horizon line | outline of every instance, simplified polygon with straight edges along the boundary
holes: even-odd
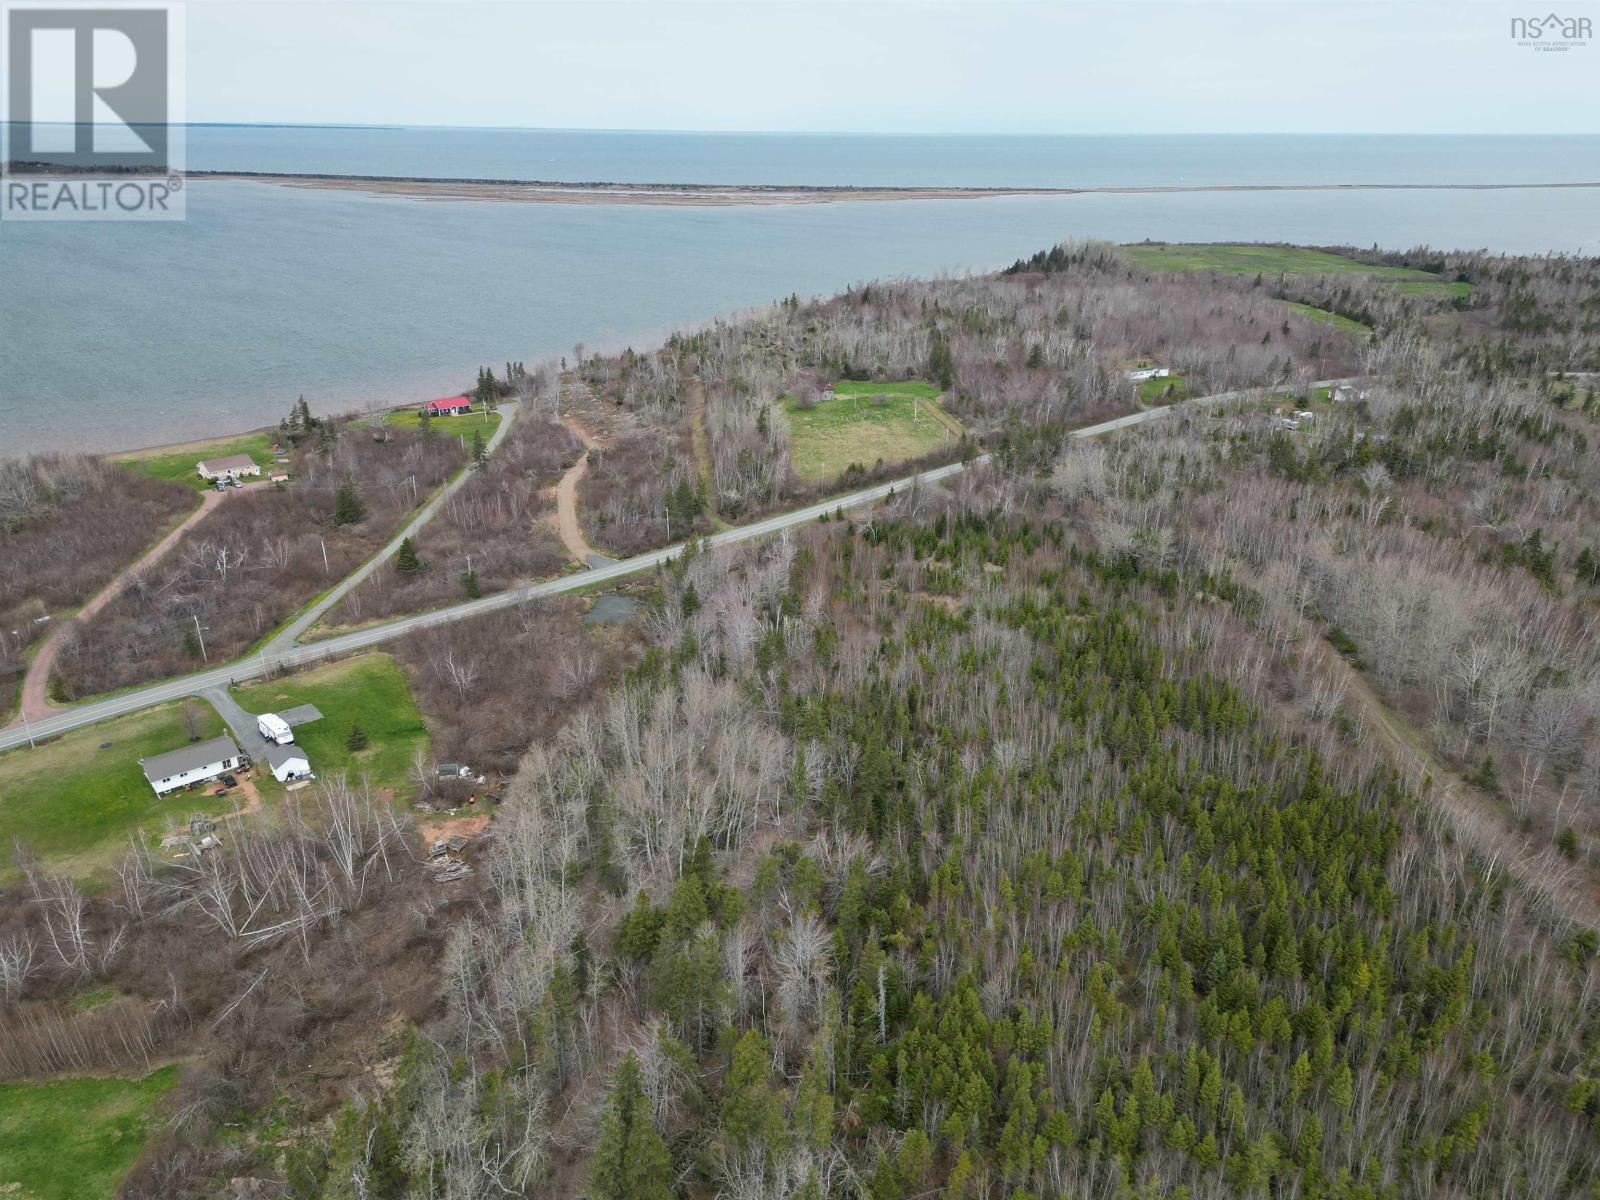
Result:
[[[301,121],[278,120],[190,121],[169,123],[180,128],[298,129],[429,130],[547,133],[677,135],[722,137],[972,138],[1031,138],[1290,137],[1313,138],[1348,137],[1394,138],[1455,137],[1512,138],[1577,138],[1600,137],[1600,129],[1554,132],[1534,130],[1485,131],[1391,130],[1176,130],[1106,131],[1037,131],[1003,130],[988,131],[932,130],[720,129],[608,126],[523,126],[519,125],[437,124],[411,121],[379,122],[335,120]],[[114,127],[124,122],[35,122],[41,126],[58,127],[84,125]],[[135,122],[128,126],[135,128],[159,123]],[[22,125],[20,121],[5,121],[0,125]]]

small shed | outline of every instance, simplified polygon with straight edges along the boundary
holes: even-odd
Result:
[[[225,480],[237,480],[243,477],[253,476],[258,477],[262,474],[262,469],[249,455],[239,454],[198,461],[196,465],[197,472],[201,478],[212,481]]]
[[[314,778],[307,754],[297,745],[292,744],[285,746],[272,746],[266,752],[266,758],[274,778],[280,782]]]

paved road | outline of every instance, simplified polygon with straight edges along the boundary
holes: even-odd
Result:
[[[24,728],[14,727],[0,731],[0,749],[25,744],[32,738],[45,737],[171,700],[225,687],[231,682],[367,648],[420,630],[539,599],[588,588],[658,567],[684,552],[682,543],[603,567],[515,589],[416,616],[403,618],[303,646],[290,646],[280,651],[270,647],[235,663],[78,706]],[[712,545],[728,545],[767,536],[812,521],[841,508],[850,509],[878,501],[917,484],[935,484],[989,459],[986,454],[964,463],[950,464],[717,533],[708,538]],[[1183,404],[1145,410],[1072,432],[1075,438],[1095,437],[1158,419],[1168,413],[1221,404],[1261,394],[1257,391],[1233,391],[1191,400]],[[1353,380],[1323,380],[1312,387],[1326,387]]]
[[[269,658],[276,658],[294,647],[303,634],[344,598],[351,590],[369,577],[376,568],[394,556],[405,539],[414,536],[432,520],[442,506],[471,476],[470,465],[448,483],[372,558],[294,618],[291,622],[269,639],[264,648]],[[508,401],[497,408],[501,418],[486,444],[487,452],[492,453],[506,436],[517,413],[518,401]]]

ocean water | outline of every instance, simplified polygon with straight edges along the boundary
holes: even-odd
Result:
[[[0,224],[0,454],[59,448],[110,450],[232,432],[274,422],[301,393],[322,413],[418,400],[468,387],[479,365],[654,342],[669,332],[794,293],[817,296],[871,278],[994,269],[1062,239],[1263,240],[1600,254],[1600,189],[1148,193],[719,208],[421,201],[257,183],[192,180],[183,224]],[[1316,154],[1292,148],[1309,139],[933,139],[728,137],[723,135],[561,135],[457,131],[269,130],[191,130],[191,166],[385,174],[725,182],[995,184],[1064,183],[1092,186],[1176,186],[1249,182],[1357,182],[1364,171],[1411,182],[1600,181],[1600,139],[1418,139],[1408,156],[1383,139],[1324,139]],[[1038,142],[1100,143],[1095,155],[1064,165],[1039,158]],[[505,167],[535,144],[559,147],[559,170]]]
[[[780,184],[812,185],[1097,187],[1320,183],[1507,183],[1600,182],[1600,136],[1405,137],[1364,135],[921,137],[823,134],[736,134],[391,127],[194,126],[188,130],[188,167],[202,170],[593,182]]]

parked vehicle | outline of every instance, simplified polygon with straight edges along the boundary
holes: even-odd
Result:
[[[257,721],[259,734],[270,743],[281,746],[293,743],[294,739],[292,728],[279,715],[272,713],[258,715]]]

